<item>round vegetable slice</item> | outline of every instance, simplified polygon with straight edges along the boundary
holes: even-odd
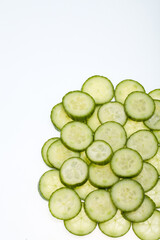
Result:
[[[157,139],[159,145],[160,143],[160,130],[153,130],[153,132]]]
[[[160,177],[160,147],[158,147],[158,150],[155,156],[152,158],[146,161],[147,162],[153,165],[156,169]]]
[[[95,190],[97,190],[97,188],[92,185],[88,180],[87,182],[86,182],[82,185],[77,187],[74,189],[82,200],[86,200],[85,199],[89,193]]]
[[[139,121],[140,122],[135,121],[131,119],[128,119],[124,126],[125,132],[126,130],[127,137],[129,137],[134,133],[140,130],[149,130],[149,129],[144,123]]]
[[[145,121],[145,125],[151,129],[154,130],[160,130],[160,100],[156,100],[154,101],[155,103],[155,111],[154,113],[149,119]]]
[[[156,90],[151,90],[153,91],[149,92],[149,94],[152,98],[156,100],[160,100],[160,89],[154,89]]]
[[[160,180],[159,178],[156,184],[151,190],[146,193],[155,203],[157,208],[160,208]]]
[[[94,111],[94,112],[87,120],[87,125],[91,128],[94,133],[95,131],[101,124],[98,118],[98,111],[100,106],[97,106]]]

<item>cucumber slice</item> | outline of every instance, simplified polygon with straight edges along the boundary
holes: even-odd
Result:
[[[153,100],[150,96],[143,92],[133,92],[129,94],[125,101],[124,106],[126,113],[131,119],[138,121],[143,121],[149,119],[153,114],[155,110],[155,104]]]
[[[85,151],[84,151],[80,153],[80,157],[89,165],[91,162],[86,155]]]
[[[145,92],[145,90],[143,86],[138,82],[134,80],[130,79],[127,79],[122,81],[116,86],[115,93],[115,97],[116,101],[117,101],[123,104],[128,95],[132,92],[137,91]]]
[[[101,76],[96,75],[89,78],[85,81],[82,87],[82,91],[87,93],[91,95],[94,99],[96,104],[102,104],[108,102],[113,98],[114,94],[114,88],[111,82],[108,78]]]
[[[158,147],[158,150],[155,156],[152,158],[146,161],[149,163],[153,165],[156,169],[160,177],[160,147]]]
[[[135,210],[142,204],[144,197],[144,193],[143,189],[139,183],[133,180],[129,179],[124,179],[116,183],[112,186],[111,191],[110,191],[113,202],[117,208],[123,211],[131,211]]]
[[[108,164],[103,166],[97,165],[92,163],[92,164],[89,165],[89,180],[93,186],[100,188],[106,188],[110,187],[119,180],[118,176],[115,175],[112,170],[109,162]]]
[[[75,217],[73,219],[67,220],[64,221],[64,224],[67,230],[71,233],[75,235],[82,236],[86,235],[92,232],[95,228],[97,224],[97,223],[91,220],[87,215],[84,210],[84,205],[82,202],[82,207],[80,213]]]
[[[143,240],[158,240],[160,237],[160,212],[156,210],[150,218],[143,222],[139,223],[133,223],[132,227],[134,232],[137,236],[138,237]]]
[[[64,144],[70,149],[76,151],[83,151],[92,143],[93,139],[93,133],[91,129],[84,123],[83,123],[76,121],[72,121],[74,122],[67,123],[62,129],[61,134],[61,138]]]
[[[65,160],[71,157],[79,157],[79,153],[77,152],[72,151],[66,148],[62,142],[63,141],[59,140],[51,144],[49,148],[48,149],[47,154],[48,160],[52,165],[53,166],[58,169],[60,169],[60,168]]]
[[[98,113],[98,117],[101,123],[104,123],[110,121],[114,121],[120,123],[122,125],[124,125],[127,120],[127,116],[124,110],[124,106],[121,103],[117,102],[108,102],[110,103],[103,104],[99,109]]]
[[[152,98],[156,100],[160,100],[160,89],[154,89],[156,90],[151,90],[153,91],[149,92],[149,94]]]
[[[159,178],[156,184],[150,191],[146,193],[155,203],[157,208],[160,208],[160,180]]]
[[[90,118],[87,119],[87,125],[91,128],[94,133],[95,131],[101,124],[98,118],[98,111],[100,106],[97,106],[94,111]]]
[[[140,174],[133,178],[135,180],[140,183],[144,190],[146,192],[153,188],[156,184],[158,180],[158,173],[155,167],[153,167],[150,163],[144,162],[143,165],[142,172],[141,170]]]
[[[102,223],[99,223],[99,227],[102,232],[106,235],[110,237],[120,237],[126,234],[129,230],[131,226],[131,223],[127,220],[124,218],[123,217],[120,211],[118,210],[116,214],[112,219]]]
[[[49,209],[52,215],[57,218],[63,220],[67,220],[73,218],[78,215],[78,214],[80,211],[82,206],[81,201],[78,195],[74,190],[64,187],[65,188],[61,188],[52,193],[52,194],[49,201]]]
[[[156,100],[154,101],[155,103],[155,111],[153,115],[148,120],[144,122],[146,126],[153,130],[160,130],[160,100]]]
[[[74,189],[82,200],[86,200],[85,199],[89,193],[95,190],[97,190],[97,188],[92,185],[88,180],[87,182],[82,185],[77,187]]]
[[[143,160],[147,160],[151,158],[157,153],[158,149],[158,143],[156,137],[155,138],[154,134],[147,130],[140,130],[132,134],[129,138],[127,142],[127,147],[137,151],[141,156],[142,156]]]
[[[159,145],[160,143],[160,130],[153,130],[153,132],[157,139]]]
[[[143,160],[139,153],[134,150],[127,148],[124,148],[120,149],[115,152],[111,161],[111,167],[113,171],[117,176],[122,177],[132,177],[137,175],[141,172],[143,165]]]
[[[110,121],[112,122],[107,122],[98,127],[96,131],[95,132],[94,139],[97,140],[103,140],[105,141],[110,145],[113,150],[114,151],[115,151],[123,147],[125,147],[124,146],[126,142],[126,133],[124,129],[119,123],[114,122]]]
[[[43,159],[47,166],[48,165],[49,167],[53,167],[53,165],[48,161],[47,154],[48,149],[51,144],[59,139],[60,138],[54,137],[56,138],[52,138],[46,141],[43,146],[41,150],[41,154]]]
[[[150,218],[153,213],[154,212],[156,207],[154,202],[147,196],[146,195],[142,203],[138,209],[134,211],[128,212],[123,212],[123,216],[129,221],[134,222],[141,222],[145,221],[149,218]]]
[[[64,125],[69,122],[73,121],[67,114],[65,111],[62,103],[58,103],[60,104],[55,105],[52,109],[50,116],[52,122],[55,127],[59,130],[61,130]]]
[[[143,122],[139,122],[129,119],[128,119],[124,126],[125,132],[126,130],[127,137],[129,137],[134,133],[140,130],[149,130],[148,126],[147,128],[146,126]]]
[[[95,103],[93,98],[88,94],[80,91],[74,91],[67,93],[63,98],[62,102],[65,110],[70,117],[75,120],[84,120],[90,116],[91,116],[94,111],[95,107]]]
[[[53,192],[62,187],[64,187],[65,186],[61,183],[59,175],[59,171],[55,169],[51,170],[50,170],[44,173],[41,177],[39,181],[39,189],[40,193],[44,199],[49,200],[50,197]]]
[[[102,222],[106,221],[110,219],[115,215],[117,210],[112,201],[110,195],[110,193],[105,190],[95,190],[88,195],[85,200],[85,210],[87,214],[90,219],[96,222]]]
[[[88,178],[88,165],[80,158],[70,158],[64,162],[60,169],[60,176],[61,182],[65,185],[69,187],[74,187],[79,186],[86,182]]]
[[[110,161],[113,154],[113,152],[109,144],[104,141],[100,140],[96,140],[98,141],[94,141],[86,150],[86,154],[87,156],[90,160],[90,161],[99,165],[104,165]]]

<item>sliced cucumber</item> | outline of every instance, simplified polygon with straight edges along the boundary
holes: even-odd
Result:
[[[139,208],[137,210],[129,212],[123,212],[123,216],[129,221],[134,222],[141,222],[145,221],[149,218],[150,218],[153,213],[154,212],[156,207],[154,201],[153,203],[152,199],[147,196],[145,196],[143,201]]]
[[[60,138],[54,137],[56,138],[52,138],[46,141],[43,146],[41,150],[41,154],[43,159],[47,166],[48,165],[49,167],[53,167],[53,165],[48,161],[47,154],[48,149],[51,144],[59,139]]]
[[[87,182],[86,182],[82,185],[77,187],[74,189],[82,200],[86,200],[85,199],[89,193],[95,190],[97,190],[97,188],[92,185],[88,180]]]
[[[147,130],[140,130],[132,134],[129,138],[127,142],[127,147],[135,150],[142,156],[143,160],[147,160],[151,158],[157,153],[158,149],[158,143],[156,137],[155,138],[154,134]]]
[[[160,130],[153,130],[153,132],[157,139],[159,145],[160,143]]]
[[[149,94],[152,98],[156,100],[160,100],[160,89],[154,89],[156,90],[151,90],[153,91],[149,92]]]
[[[64,144],[70,149],[74,151],[83,151],[92,143],[93,139],[93,133],[91,129],[84,123],[83,123],[76,121],[72,121],[74,122],[67,123],[62,129],[61,134],[61,138]]]
[[[133,178],[135,180],[140,183],[144,190],[146,192],[153,188],[156,184],[158,180],[158,173],[155,167],[149,163],[145,162],[143,164],[142,172],[141,170],[140,174]]]
[[[50,116],[52,122],[55,127],[59,130],[61,130],[64,125],[69,122],[73,121],[67,114],[65,111],[62,103],[58,103],[60,104],[55,105],[52,109]]]
[[[124,110],[124,106],[121,103],[117,102],[108,102],[110,103],[103,104],[99,109],[98,113],[98,117],[101,123],[104,123],[110,121],[114,121],[120,123],[122,125],[124,125],[127,120],[127,116]]]
[[[118,210],[115,216],[110,220],[106,221],[102,223],[99,223],[99,227],[102,232],[106,235],[110,237],[120,237],[126,234],[129,230],[131,226],[131,223],[123,217],[120,211],[121,210]]]
[[[111,191],[110,191],[113,202],[117,208],[123,211],[131,211],[135,210],[142,204],[144,197],[144,193],[143,189],[139,183],[133,180],[129,179],[124,179],[116,183],[112,186]]]
[[[84,210],[84,205],[82,202],[82,206],[81,210],[77,216],[69,220],[65,220],[64,223],[65,226],[67,230],[71,233],[75,235],[82,236],[86,235],[92,232],[95,228],[97,224],[97,223],[91,220],[87,215]]]
[[[143,222],[139,223],[133,223],[132,227],[134,232],[137,236],[138,237],[143,240],[158,240],[160,237],[160,212],[156,210],[150,218]]]
[[[129,119],[128,119],[124,126],[124,128],[127,134],[127,137],[129,137],[134,133],[140,130],[149,130],[149,129],[144,123],[139,121],[139,122]]]
[[[52,215],[55,217],[59,219],[66,220],[73,218],[76,216],[77,216],[81,209],[82,203],[81,205],[81,201],[78,195],[74,190],[64,187],[65,188],[61,188],[52,193],[52,194],[49,201],[49,209]]]
[[[103,166],[97,165],[92,163],[92,164],[89,165],[89,180],[93,186],[100,188],[106,188],[110,187],[119,180],[118,176],[115,175],[112,170],[109,162],[108,164]]]
[[[157,208],[160,208],[160,180],[159,178],[156,184],[151,190],[146,193],[155,203]]]
[[[160,147],[159,147],[157,152],[156,155],[152,158],[146,161],[149,163],[153,165],[156,169],[160,177]]]
[[[145,120],[145,125],[151,129],[154,130],[160,130],[160,100],[156,100],[154,101],[155,103],[155,111],[153,115],[146,121]]]
[[[112,201],[110,195],[110,193],[105,190],[95,190],[88,195],[85,200],[85,210],[87,214],[90,219],[96,222],[102,222],[106,221],[110,219],[115,215],[117,210]]]
[[[86,154],[87,156],[90,160],[92,162],[99,165],[104,165],[110,161],[113,154],[113,153],[112,149],[109,144],[104,141],[100,140],[96,140],[98,141],[94,141],[86,150]]]
[[[70,117],[75,120],[83,120],[91,116],[94,111],[95,107],[95,103],[93,98],[88,94],[80,91],[74,91],[67,93],[63,98],[62,103],[63,101],[63,106],[65,110]]]
[[[49,148],[48,147],[47,156],[48,160],[52,165],[53,166],[58,169],[60,169],[61,166],[65,160],[71,157],[79,157],[79,153],[77,152],[72,151],[65,147],[61,140],[58,140],[51,144]]]
[[[94,139],[97,140],[103,140],[107,142],[111,147],[113,150],[114,151],[115,151],[123,147],[124,147],[127,138],[126,137],[126,133],[124,129],[119,123],[114,122],[110,121],[112,122],[107,122],[98,127],[96,131],[95,132]]]
[[[113,171],[117,176],[122,177],[132,177],[137,175],[141,172],[143,165],[143,160],[139,153],[134,150],[127,148],[124,148],[117,150],[114,154],[111,161],[111,167]]]
[[[74,187],[79,186],[86,182],[88,178],[88,165],[82,159],[77,157],[78,158],[73,157],[75,158],[70,158],[63,163],[60,169],[60,176],[61,182],[65,185],[69,187]]]
[[[94,133],[95,131],[101,124],[98,118],[98,115],[97,114],[100,106],[97,106],[94,111],[94,112],[91,116],[91,117],[87,119],[87,125],[91,128]]]
[[[130,79],[127,79],[122,81],[116,86],[115,93],[115,97],[116,101],[117,101],[123,104],[126,98],[131,92],[138,91],[145,92],[144,87],[138,82],[134,80]]]
[[[124,106],[126,113],[131,119],[138,121],[143,121],[149,119],[153,114],[155,110],[155,105],[153,100],[150,96],[143,92],[133,92],[129,94],[125,101]]]
[[[96,75],[89,78],[85,81],[82,87],[82,91],[87,93],[91,95],[94,99],[97,105],[98,104],[102,104],[108,102],[113,98],[114,94],[114,88],[111,82],[108,78],[101,76]]]
[[[80,157],[89,165],[91,162],[86,155],[85,151],[84,151],[80,153]]]

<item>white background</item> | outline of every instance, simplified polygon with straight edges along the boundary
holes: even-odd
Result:
[[[84,81],[89,77],[95,74],[103,75],[109,78],[115,86],[119,81],[128,78],[134,79],[143,84],[147,92],[155,88],[160,88],[160,0],[154,0],[25,0],[0,0],[0,121],[0,210],[0,239],[7,240],[75,240],[79,239],[88,240],[104,240],[110,238],[102,234],[98,228],[90,235],[83,237],[79,237],[72,235],[65,230],[62,221],[53,218],[49,212],[47,202],[40,197],[36,186],[41,175],[49,169],[43,162],[41,155],[41,148],[44,142],[51,137],[59,135],[51,123],[50,118],[51,108],[60,101],[64,94],[69,91],[79,89]],[[137,240],[136,236],[130,231],[127,235],[123,236],[122,240]]]

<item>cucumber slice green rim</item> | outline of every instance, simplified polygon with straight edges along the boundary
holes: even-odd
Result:
[[[87,79],[82,86],[82,91],[87,93],[92,96],[95,101],[96,105],[103,104],[110,101],[114,96],[114,89],[113,85],[109,79],[105,77],[97,75],[96,75]]]
[[[78,120],[82,121],[91,116],[94,111],[95,107],[95,102],[93,98],[87,93],[85,93],[81,91],[71,91],[64,96],[62,100],[63,106],[68,115],[74,120]]]
[[[82,205],[81,201],[77,193],[73,190],[69,188],[64,187],[62,188],[61,188],[52,193],[52,194],[49,200],[49,209],[52,215],[57,218],[63,220],[68,220],[73,218],[76,216],[77,216],[81,209]]]
[[[133,120],[139,121],[143,121],[147,120],[152,117],[153,113],[154,115],[155,108],[155,104],[153,99],[147,94],[143,92],[136,91],[131,93],[127,96],[127,97],[124,103],[124,107],[125,111],[128,116],[129,117]]]
[[[89,218],[94,221],[97,222],[102,222],[106,221],[110,219],[116,214],[117,210],[117,209],[114,205],[111,199],[110,194],[108,191],[99,189],[89,193],[85,200],[85,211]]]
[[[86,155],[85,151],[82,151],[80,154],[80,158],[82,158],[87,164],[88,166],[91,162]]]
[[[100,165],[104,165],[108,163],[109,161],[110,163],[111,158],[113,154],[113,153],[112,149],[108,143],[102,140],[97,140],[93,142],[92,143],[86,150],[86,154],[90,161],[96,164]]]
[[[87,235],[93,231],[96,227],[97,223],[93,221],[89,218],[85,212],[84,207],[84,203],[82,203],[82,207],[81,210],[77,216],[69,220],[65,220],[64,223],[65,226],[68,231],[73,234],[78,236],[82,236]]]
[[[159,145],[160,143],[160,130],[153,130],[153,133],[156,137]]]
[[[76,157],[78,158],[73,157],[75,158],[70,158],[65,161],[62,165],[60,169],[60,176],[61,182],[65,185],[69,187],[74,187],[82,185],[87,181],[88,177],[88,167],[87,163],[80,158]]]
[[[96,106],[96,107],[93,114],[90,116],[91,117],[87,119],[87,125],[91,128],[94,133],[96,130],[101,124],[98,118],[98,114],[97,116],[98,112],[98,108],[99,110],[100,106]]]
[[[126,177],[132,177],[137,175],[141,172],[143,165],[143,160],[139,153],[136,151],[129,148],[123,148],[118,150],[114,153],[114,154],[111,161],[111,166],[112,170],[117,176],[125,178]]]
[[[146,195],[150,197],[154,202],[155,203],[157,208],[160,208],[160,178],[159,178],[156,184],[150,191],[146,192]]]
[[[155,156],[152,158],[146,161],[147,162],[153,165],[156,169],[160,177],[160,147],[158,147],[158,150]]]
[[[134,133],[140,130],[149,130],[149,129],[144,123],[139,121],[139,122],[133,120],[128,118],[126,124],[125,122],[124,128],[126,132],[128,138]]]
[[[150,91],[149,94],[154,100],[160,100],[160,89],[157,89]]]
[[[97,188],[92,185],[89,181],[88,179],[84,184],[75,188],[74,189],[82,200],[86,200],[85,199],[89,193],[95,190],[97,190]]]
[[[120,237],[126,234],[129,230],[131,226],[131,223],[123,217],[120,211],[121,210],[118,210],[115,216],[111,219],[105,222],[101,223],[99,223],[99,229],[106,235],[110,237],[116,238],[114,237]]]
[[[153,130],[160,130],[160,100],[154,100],[155,104],[155,109],[154,113],[149,119],[144,122],[144,124],[148,127]]]

